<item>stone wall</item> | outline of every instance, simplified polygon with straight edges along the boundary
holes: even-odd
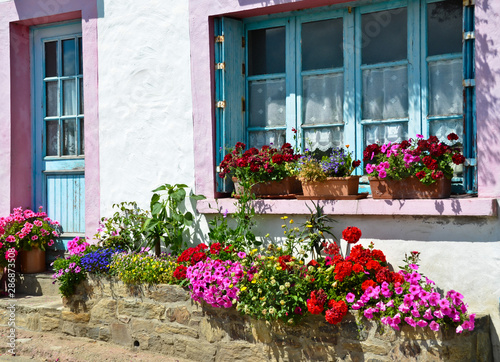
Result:
[[[65,302],[65,308],[44,313],[33,313],[19,320],[25,328],[44,331],[59,331],[75,336],[81,336],[198,361],[229,361],[304,360],[389,361],[400,360],[423,361],[492,361],[490,334],[490,320],[488,316],[478,318],[474,332],[456,336],[454,331],[433,332],[428,329],[405,327],[399,332],[388,329],[384,331],[375,324],[363,318],[358,326],[354,315],[347,315],[339,326],[329,325],[321,316],[308,316],[299,326],[293,326],[256,320],[241,315],[234,309],[219,309],[193,302],[188,291],[178,286],[165,285],[151,286],[129,286],[109,279],[92,279],[80,285],[76,294]]]

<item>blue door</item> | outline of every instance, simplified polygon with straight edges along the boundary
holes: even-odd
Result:
[[[63,234],[63,238],[66,242],[76,236],[84,236],[85,184],[84,179],[85,167],[83,87],[81,23],[61,24],[48,27],[38,27],[32,29],[33,55],[33,76],[34,158],[34,207],[43,206],[49,217],[60,222]]]

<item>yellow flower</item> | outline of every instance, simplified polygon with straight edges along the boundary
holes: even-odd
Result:
[[[285,228],[287,226],[284,224],[280,227]]]
[[[312,224],[307,224],[306,227],[311,228],[313,227]]]
[[[281,271],[282,269],[282,267],[280,266],[276,266],[276,270]]]
[[[294,220],[292,219],[290,219],[289,223],[292,224],[294,223]]]
[[[255,279],[254,279],[250,282],[254,284],[258,281]]]
[[[265,236],[266,238],[270,236],[270,234],[268,232]],[[255,250],[257,250],[256,248]]]
[[[288,216],[285,216],[281,217],[282,220],[284,220],[288,219]]]
[[[245,286],[244,286],[239,290],[244,291],[248,288]]]

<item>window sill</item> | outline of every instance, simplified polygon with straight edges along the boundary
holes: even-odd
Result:
[[[436,216],[447,216],[456,217],[460,216],[471,217],[496,217],[498,207],[497,198],[484,198],[470,197],[461,195],[447,199],[423,200],[412,199],[390,200],[375,200],[370,197],[362,200],[319,200],[319,205],[323,207],[324,214],[333,215],[354,215],[358,216],[367,215]],[[253,202],[257,214],[282,215],[306,215],[311,213],[307,205],[311,206],[311,201],[307,200],[272,199],[260,199]],[[202,214],[215,214],[219,211],[233,213],[236,209],[235,204],[236,200],[232,198],[223,198],[219,199],[205,199],[197,202],[197,211]]]

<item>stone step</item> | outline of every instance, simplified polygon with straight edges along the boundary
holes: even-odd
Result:
[[[45,295],[46,296],[59,296],[59,287],[57,283],[53,284],[54,279],[52,278],[53,272],[44,272],[42,273],[28,274],[16,273],[16,295],[18,294],[22,295],[39,296]]]

